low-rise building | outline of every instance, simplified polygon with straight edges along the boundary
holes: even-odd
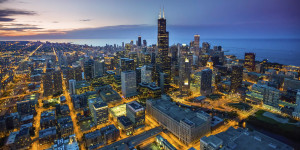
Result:
[[[41,144],[52,143],[57,137],[57,132],[56,127],[52,127],[42,130],[39,131],[39,143]]]
[[[133,122],[134,128],[140,128],[138,127],[144,126],[145,122],[145,110],[143,106],[137,102],[135,101],[133,101],[126,104],[126,116]]]
[[[122,131],[123,132],[127,135],[132,135],[133,133],[133,124],[129,118],[125,116],[121,116],[117,118],[118,122],[119,129],[120,127]]]
[[[206,136],[200,139],[200,149],[203,150],[219,150],[223,149],[230,150],[254,150],[258,149],[269,150],[292,150],[293,148],[281,142],[261,133],[256,131],[248,131],[247,129],[243,129],[241,128],[235,129],[231,126],[227,131],[214,135],[207,137]]]
[[[203,112],[194,112],[188,109],[185,109],[176,105],[175,103],[167,99],[153,99],[151,100],[147,100],[146,102],[146,106],[147,114],[155,118],[159,123],[160,124],[171,132],[181,141],[185,144],[188,144],[197,140],[198,140],[206,134],[211,132],[211,117],[210,115]]]
[[[102,143],[102,138],[101,134],[99,130],[94,131],[89,133],[84,134],[85,147],[88,149],[91,148],[95,147],[93,148],[95,148],[101,145]]]
[[[100,129],[100,132],[102,136],[103,142],[107,144],[111,142],[115,141],[119,138],[120,134],[119,128],[118,130],[113,124],[111,125],[109,125]]]

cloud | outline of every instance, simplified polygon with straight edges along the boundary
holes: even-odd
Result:
[[[11,18],[11,16],[18,15],[35,15],[37,14],[33,11],[26,11],[20,10],[6,9],[2,9],[4,10],[0,10],[0,22],[9,22],[15,20],[14,18]]]
[[[54,21],[51,23],[60,23],[58,21]]]
[[[3,3],[7,1],[8,0],[0,0],[0,3]]]
[[[4,32],[7,31],[5,32],[12,31],[19,32],[33,30],[34,30],[36,31],[44,28],[37,27],[36,25],[25,24],[21,24],[7,23],[6,23],[2,23],[4,24],[0,25],[0,31]]]
[[[84,22],[91,21],[91,19],[90,19],[81,19],[83,20],[79,20]]]

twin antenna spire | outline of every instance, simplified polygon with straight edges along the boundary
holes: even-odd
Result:
[[[159,19],[164,18],[165,18],[164,7],[163,5],[163,16],[161,16],[161,9],[160,7]]]

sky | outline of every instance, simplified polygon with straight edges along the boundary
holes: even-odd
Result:
[[[201,37],[222,39],[239,38],[293,38],[300,39],[300,0],[0,0],[0,40],[21,39],[80,39],[131,38],[140,35],[146,38],[155,38],[157,34],[157,22],[159,11],[164,8],[167,21],[167,29],[171,36],[180,38],[191,37],[195,34],[200,34]]]

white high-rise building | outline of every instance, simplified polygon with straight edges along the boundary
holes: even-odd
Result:
[[[72,79],[70,80],[69,81],[69,91],[70,95],[72,95],[76,94],[75,85],[76,87],[76,80]]]
[[[129,97],[133,96],[137,94],[136,79],[136,72],[131,70],[127,71],[125,71],[121,72],[121,83],[122,93],[124,96],[125,97]]]
[[[152,67],[145,65],[142,67],[141,68],[141,82],[144,83],[151,83],[152,81]]]

